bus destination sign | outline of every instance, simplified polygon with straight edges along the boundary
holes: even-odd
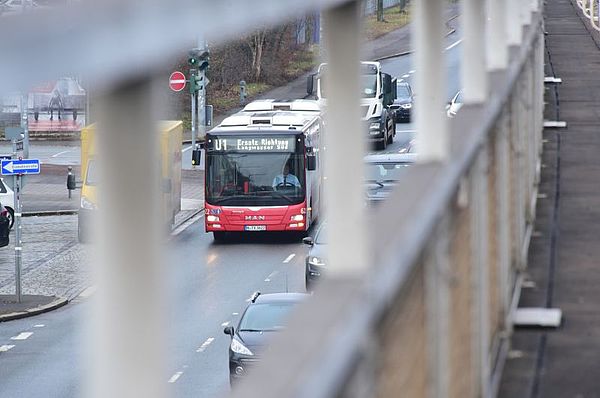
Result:
[[[222,137],[212,137],[209,142],[209,150],[218,151],[252,152],[295,152],[295,143],[296,137],[292,136],[286,137]]]

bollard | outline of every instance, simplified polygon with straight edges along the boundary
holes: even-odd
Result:
[[[247,92],[246,88],[247,84],[246,84],[245,80],[241,80],[239,84],[240,90],[240,104],[243,105],[244,105],[245,101],[245,99],[247,96]]]
[[[72,197],[72,191],[76,189],[76,182],[74,174],[72,172],[72,166],[68,166],[67,184],[68,194],[68,198],[71,199]]]

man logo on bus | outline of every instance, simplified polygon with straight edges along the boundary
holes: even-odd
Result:
[[[245,221],[263,221],[265,220],[265,216],[259,215],[260,216],[253,215],[255,216],[249,215],[247,216],[245,216]]]

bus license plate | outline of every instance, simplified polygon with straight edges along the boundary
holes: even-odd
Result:
[[[264,225],[251,225],[249,226],[245,226],[245,230],[248,231],[264,231],[266,230],[266,226]]]

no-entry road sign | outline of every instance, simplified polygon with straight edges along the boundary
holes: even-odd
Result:
[[[5,159],[1,161],[0,169],[1,175],[8,175],[31,174],[40,174],[40,163],[39,159],[25,159],[21,160],[13,159]]]
[[[170,75],[169,82],[169,86],[173,91],[177,92],[181,91],[185,88],[186,84],[186,80],[185,76],[182,72],[176,71]]]

